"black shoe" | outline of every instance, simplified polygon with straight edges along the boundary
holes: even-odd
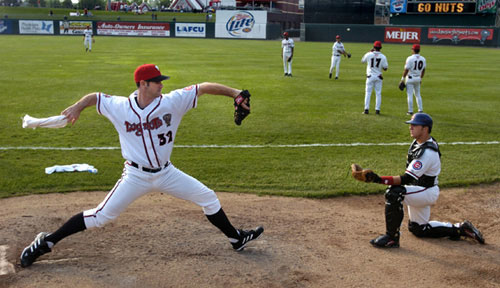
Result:
[[[366,109],[361,113],[364,114],[369,114],[369,110],[367,109]]]
[[[461,224],[460,229],[460,234],[463,236],[469,237],[474,239],[478,241],[480,243],[484,245],[485,241],[480,231],[469,221],[466,220]]]
[[[406,115],[411,115],[409,116],[413,115],[413,112],[407,112]]]
[[[376,114],[379,115],[380,114],[380,110],[376,110]]]
[[[292,76],[291,72],[290,74],[288,74],[289,77],[293,77]]]
[[[261,225],[254,230],[244,230],[238,229],[238,231],[240,238],[237,243],[232,243],[233,249],[237,251],[242,251],[248,243],[249,242],[253,240],[257,239],[261,236],[264,231],[264,229]]]
[[[389,236],[390,235],[384,234],[386,235],[381,235],[378,237],[370,241],[370,242],[374,247],[385,248],[399,248],[399,239],[394,239]]]
[[[419,111],[417,112],[419,113],[423,113],[423,111],[421,110]]]
[[[37,258],[46,253],[52,252],[44,238],[50,234],[46,232],[42,232],[38,234],[33,242],[23,250],[20,259],[21,263],[21,267],[27,267],[31,265]]]
[[[339,77],[335,77],[335,80],[339,79],[337,78]]]
[[[332,73],[329,74],[329,79],[333,78],[332,77]]]
[[[285,77],[288,76],[288,73],[285,73],[284,75]]]

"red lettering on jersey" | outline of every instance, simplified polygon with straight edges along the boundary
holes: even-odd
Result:
[[[136,137],[137,136],[142,136],[144,130],[154,130],[159,129],[163,124],[163,122],[158,116],[150,121],[140,124],[142,123],[130,123],[127,121],[125,121],[126,132],[135,132]]]

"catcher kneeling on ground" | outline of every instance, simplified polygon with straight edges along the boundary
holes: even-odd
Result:
[[[409,221],[408,228],[415,236],[435,238],[448,237],[452,240],[458,240],[463,236],[473,238],[483,245],[485,241],[479,230],[466,220],[461,223],[454,224],[437,221],[430,221],[431,205],[435,204],[439,196],[438,177],[441,167],[439,146],[434,138],[430,136],[433,124],[432,118],[428,114],[422,113],[416,113],[410,120],[404,123],[410,124],[409,128],[411,137],[415,139],[409,147],[405,173],[400,176],[379,176],[371,170],[362,168],[356,164],[351,164],[352,174],[355,179],[361,181],[390,185],[385,193],[385,205],[386,233],[370,241],[374,247],[393,248],[399,247],[400,233],[400,227],[404,216],[403,203],[408,206]]]

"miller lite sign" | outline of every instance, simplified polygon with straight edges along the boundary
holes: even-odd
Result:
[[[410,28],[386,27],[385,29],[385,33],[384,42],[407,43],[420,43],[421,41],[421,28]]]
[[[242,38],[261,39],[265,39],[266,35],[267,15],[267,11],[259,11],[217,10],[216,15],[216,29],[215,34],[216,38]]]

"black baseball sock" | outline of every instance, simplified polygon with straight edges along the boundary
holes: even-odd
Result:
[[[224,212],[222,208],[216,213],[211,215],[206,215],[206,216],[211,223],[222,231],[228,238],[239,239],[239,235],[237,231],[232,225]]]
[[[82,231],[86,229],[85,222],[84,224],[83,212],[82,212],[78,214],[77,214],[72,217],[56,231],[52,233],[45,238],[45,241],[52,242],[54,245],[61,240],[66,237],[78,232]]]

